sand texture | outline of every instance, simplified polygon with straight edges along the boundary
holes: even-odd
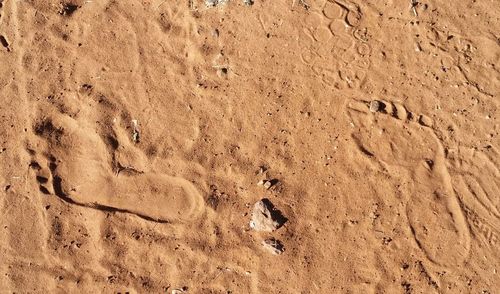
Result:
[[[284,0],[0,0],[0,293],[454,293],[500,293],[500,1]]]

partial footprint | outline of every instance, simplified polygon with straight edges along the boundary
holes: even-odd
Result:
[[[359,28],[362,16],[359,6],[354,3],[343,1],[329,1],[312,10],[305,15],[298,38],[302,62],[311,67],[313,73],[322,79],[325,84],[338,88],[358,88],[365,79],[370,65],[370,59],[371,48],[363,29]]]
[[[415,238],[417,245],[422,249],[429,259],[437,264],[446,266],[460,264],[468,257],[470,249],[470,235],[465,218],[453,189],[450,176],[446,167],[445,156],[443,147],[431,129],[425,126],[431,124],[430,118],[421,115],[419,119],[400,104],[381,101],[374,105],[367,102],[351,100],[349,104],[348,114],[354,127],[353,138],[360,150],[378,163],[384,166],[388,173],[395,178],[408,183],[408,191],[403,191],[408,197],[406,208],[411,231]]]
[[[493,36],[476,36],[471,39],[466,38],[457,34],[453,39],[449,40],[440,38],[444,32],[436,30],[432,37],[441,47],[453,53],[454,57],[454,62],[469,85],[474,87],[481,93],[494,98],[500,94],[500,79],[499,70],[495,66],[500,59],[500,46],[498,46],[498,40]]]
[[[119,143],[114,138],[107,138],[108,144],[87,124],[78,122],[72,118],[62,115],[57,115],[52,119],[38,124],[35,128],[36,134],[46,140],[47,146],[47,156],[53,180],[53,189],[57,195],[71,202],[100,209],[118,210],[135,214],[144,218],[160,221],[187,221],[195,218],[201,214],[204,206],[203,198],[194,185],[185,179],[146,171],[138,170],[134,167],[122,166],[117,162],[113,151]]]
[[[466,215],[467,220],[476,239],[493,254],[498,258],[500,255],[498,251],[498,246],[500,243],[500,172],[499,168],[500,154],[493,146],[484,151],[480,151],[462,147],[455,150],[450,150],[447,155],[449,160],[454,189],[459,198]]]

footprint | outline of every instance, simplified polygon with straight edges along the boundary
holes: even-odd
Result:
[[[450,173],[452,174],[453,186],[456,193],[466,214],[466,217],[475,238],[487,249],[498,258],[500,255],[498,251],[498,246],[500,243],[500,177],[499,162],[500,154],[494,147],[490,146],[486,150],[482,151],[462,147],[455,150],[450,150],[447,155],[449,162]]]
[[[456,34],[450,35],[448,31],[441,30],[433,27],[428,36],[429,40],[443,50],[451,53],[449,57],[451,66],[456,66],[463,77],[467,81],[468,85],[474,87],[478,92],[490,97],[496,97],[500,92],[500,79],[495,65],[498,61],[500,57],[500,52],[497,39],[493,36],[482,36],[480,35],[470,38]]]
[[[407,190],[403,192],[409,195],[406,205],[407,216],[411,231],[417,244],[431,261],[439,265],[448,266],[460,264],[468,257],[470,249],[470,235],[465,217],[453,188],[451,178],[446,165],[444,148],[430,127],[432,120],[425,115],[414,115],[401,104],[384,101],[379,101],[371,104],[367,101],[361,101],[351,100],[348,104],[348,114],[354,129],[352,137],[358,148],[376,163],[381,165],[392,175],[403,182],[408,183]]]
[[[98,209],[128,212],[147,219],[165,222],[178,221],[188,221],[196,218],[203,212],[204,204],[202,196],[192,183],[183,178],[141,170],[121,164],[117,159],[114,152],[120,143],[113,138],[108,137],[106,144],[94,129],[84,122],[79,122],[65,115],[56,115],[51,119],[46,119],[35,126],[35,133],[46,142],[47,148],[46,156],[47,160],[46,166],[50,169],[52,183],[55,194],[69,202]]]

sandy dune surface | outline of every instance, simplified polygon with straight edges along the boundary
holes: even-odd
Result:
[[[497,0],[474,1],[314,0],[182,0],[2,0],[0,4],[0,293],[335,293],[498,293],[500,286],[500,68],[500,6]]]

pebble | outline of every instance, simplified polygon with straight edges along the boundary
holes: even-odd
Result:
[[[370,104],[369,108],[371,112],[377,112],[383,109],[383,103],[379,102],[381,101],[374,100],[370,102]]]
[[[208,7],[213,7],[217,5],[218,4],[218,0],[205,0],[205,5]]]
[[[284,246],[281,241],[278,240],[274,238],[268,238],[263,241],[262,244],[266,250],[275,255],[279,255],[283,253],[284,251]]]
[[[279,181],[275,179],[267,180],[269,179],[261,179],[257,184],[258,186],[262,186],[266,189],[270,189],[273,185],[274,186],[279,183]]]
[[[273,204],[267,199],[262,199],[254,204],[251,217],[250,227],[256,231],[270,232],[274,231],[280,227],[286,222],[286,218],[282,216],[280,212],[274,208]]]
[[[208,7],[214,7],[216,6],[225,4],[228,0],[205,0],[205,5]]]
[[[264,166],[260,166],[258,171],[257,174],[263,174],[267,171],[267,167]]]

